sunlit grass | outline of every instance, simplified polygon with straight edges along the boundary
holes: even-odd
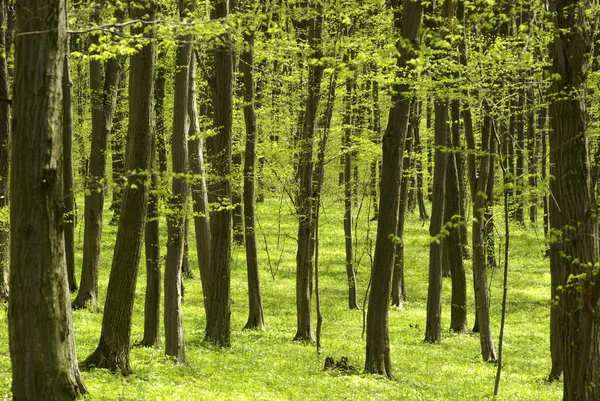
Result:
[[[403,310],[391,309],[390,314],[390,336],[392,360],[397,381],[388,381],[376,376],[323,371],[324,358],[346,356],[351,364],[363,369],[365,341],[362,337],[363,312],[348,310],[344,259],[342,213],[340,203],[332,199],[322,216],[320,231],[320,289],[324,319],[322,355],[317,354],[314,346],[292,342],[295,331],[295,251],[296,221],[279,199],[268,199],[258,207],[261,226],[259,239],[262,288],[267,332],[242,331],[247,317],[246,271],[243,247],[234,247],[232,268],[232,348],[227,350],[218,350],[202,344],[205,321],[193,239],[189,241],[195,278],[185,281],[184,323],[188,366],[174,366],[164,355],[164,349],[133,348],[130,362],[135,374],[125,378],[101,369],[83,373],[89,392],[85,398],[91,400],[443,400],[483,400],[492,398],[496,366],[481,362],[478,337],[474,335],[456,335],[448,331],[450,316],[450,278],[444,281],[443,322],[442,344],[424,344],[428,260],[428,225],[422,226],[416,215],[409,215],[406,231],[406,282],[409,300]],[[549,323],[549,260],[542,258],[543,244],[535,230],[513,227],[503,373],[499,400],[560,400],[562,384],[549,384],[544,380],[550,368],[548,331]],[[81,360],[96,348],[103,315],[75,310],[74,318],[78,355]],[[357,254],[361,259],[357,274],[359,299],[362,304],[369,277],[369,243],[365,236],[375,237],[375,224],[364,218],[360,222]],[[0,313],[0,391],[5,399],[10,399],[10,361],[8,346],[6,313]],[[100,304],[103,308],[116,228],[107,226],[103,238],[100,284]],[[142,263],[137,287],[132,336],[133,342],[142,339],[145,267]],[[497,345],[500,319],[501,270],[490,273],[493,331]],[[469,285],[469,325],[473,323],[472,285]],[[272,266],[267,261],[263,232],[266,237]],[[79,242],[77,260],[81,263],[81,244]],[[472,270],[467,261],[467,275],[471,280]],[[75,236],[81,242],[80,226]]]

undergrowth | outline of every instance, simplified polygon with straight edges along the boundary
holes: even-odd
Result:
[[[320,229],[320,290],[324,317],[321,355],[314,346],[291,341],[295,331],[295,281],[296,221],[279,199],[270,198],[258,206],[260,229],[258,235],[266,332],[243,331],[247,316],[246,270],[243,246],[234,246],[232,268],[232,349],[219,350],[202,344],[205,320],[194,246],[189,247],[196,277],[185,280],[184,327],[188,366],[174,366],[164,355],[164,349],[133,348],[131,352],[132,375],[123,377],[101,369],[82,373],[88,390],[85,400],[477,400],[492,399],[496,365],[481,362],[477,335],[457,335],[448,331],[450,314],[450,278],[444,281],[442,344],[424,344],[428,261],[428,224],[423,225],[416,213],[408,216],[405,239],[407,302],[402,310],[390,310],[390,341],[392,360],[396,381],[389,381],[376,376],[362,374],[365,344],[362,334],[363,311],[348,310],[344,250],[343,213],[340,201],[324,209]],[[504,350],[504,363],[499,400],[560,400],[562,385],[544,381],[550,369],[549,346],[549,308],[550,280],[548,260],[543,257],[544,243],[534,228],[523,229],[515,226],[512,230],[507,317]],[[369,278],[370,255],[376,225],[363,215],[357,228],[358,292],[362,304]],[[102,315],[83,311],[74,311],[74,321],[78,356],[81,360],[96,348],[100,332]],[[6,313],[0,313],[0,392],[6,400],[11,399],[10,387],[11,377]],[[106,225],[103,237],[100,279],[100,306],[104,304],[116,228]],[[142,263],[136,293],[132,338],[134,342],[142,339],[145,269]],[[497,345],[500,317],[501,271],[490,273],[492,324]],[[359,371],[324,370],[324,360],[329,356],[337,360],[344,358]],[[81,266],[82,224],[77,229],[77,264]],[[474,324],[472,286],[469,286],[469,324]],[[472,278],[471,262],[467,262],[468,280]],[[106,210],[108,222],[111,212]]]

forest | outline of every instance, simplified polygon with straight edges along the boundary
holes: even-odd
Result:
[[[0,304],[0,395],[7,400],[528,400],[600,401],[600,227],[597,208],[600,191],[600,3],[595,0],[117,0],[0,0]]]

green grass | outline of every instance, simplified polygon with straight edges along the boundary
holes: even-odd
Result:
[[[295,245],[296,224],[287,207],[279,205],[279,199],[269,199],[258,207],[262,230],[259,236],[262,287],[267,333],[242,331],[247,315],[246,274],[243,248],[236,246],[233,253],[232,274],[232,348],[219,350],[201,344],[205,322],[199,278],[185,280],[184,328],[189,366],[174,366],[165,358],[163,349],[134,348],[131,353],[131,364],[134,374],[125,378],[101,369],[82,373],[89,392],[84,399],[98,400],[483,400],[492,398],[496,366],[481,362],[478,337],[474,335],[457,335],[449,332],[450,279],[444,281],[442,344],[423,344],[427,293],[428,249],[428,225],[422,226],[416,215],[409,215],[406,231],[406,283],[409,299],[403,310],[390,310],[390,337],[392,361],[397,381],[389,381],[376,376],[323,371],[324,358],[347,356],[350,363],[363,369],[365,340],[361,337],[363,312],[347,310],[344,258],[342,212],[339,200],[330,199],[321,221],[320,268],[322,309],[324,317],[321,355],[317,354],[314,346],[291,341],[295,331]],[[548,331],[549,323],[549,262],[542,257],[543,243],[534,230],[513,227],[504,353],[504,364],[499,400],[560,400],[562,392],[562,384],[549,384],[545,380],[550,367]],[[74,319],[78,355],[81,360],[95,349],[99,338],[102,315],[75,310]],[[361,305],[369,277],[368,234],[374,239],[375,225],[362,218],[360,222],[357,257],[361,258],[357,278]],[[11,379],[6,313],[0,313],[0,395],[9,400]],[[116,229],[107,225],[103,237],[100,286],[100,306],[104,301]],[[136,294],[132,338],[135,342],[142,338],[145,271],[142,264]],[[493,331],[497,345],[500,319],[501,271],[497,270],[490,276]],[[81,265],[81,243],[83,234],[81,224],[77,229],[78,250],[77,261]],[[262,231],[266,234],[272,266],[268,265]],[[472,285],[470,287],[469,324],[473,323]],[[195,250],[191,245],[191,260],[197,273]],[[470,280],[473,272],[467,262],[467,275]],[[273,281],[270,271],[277,272]],[[280,225],[277,216],[282,209]],[[105,221],[111,216],[107,209]]]

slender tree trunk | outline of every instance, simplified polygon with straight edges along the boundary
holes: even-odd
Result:
[[[84,202],[84,238],[83,261],[80,288],[79,292],[72,304],[73,309],[78,309],[86,307],[93,311],[99,311],[98,302],[98,275],[100,258],[106,172],[106,155],[116,104],[116,96],[121,76],[122,57],[118,56],[108,60],[105,64],[105,79],[102,85],[102,68],[100,60],[90,59],[90,84],[92,100],[92,141],[89,162],[89,174],[86,185],[86,194]],[[93,18],[96,23],[100,21],[101,2],[96,2]],[[98,36],[92,36],[92,44],[98,44]],[[119,14],[118,19],[122,20],[123,16]]]
[[[10,217],[11,240],[10,245],[10,287],[8,313],[8,328],[12,375],[12,399],[16,401],[57,400],[75,400],[86,392],[77,363],[68,284],[66,274],[63,223],[63,199],[62,132],[61,126],[63,65],[66,42],[66,6],[63,0],[22,0],[16,10],[15,41],[14,123],[11,144],[10,194],[11,198]]]
[[[85,368],[104,368],[120,371],[124,376],[131,372],[129,361],[131,326],[134,299],[149,196],[149,189],[146,183],[151,163],[151,147],[153,132],[153,102],[155,58],[155,42],[151,40],[142,45],[137,53],[130,58],[129,92],[129,114],[130,118],[126,154],[126,171],[131,172],[128,183],[123,192],[123,199],[105,305],[103,317],[101,334],[97,348],[82,364]],[[153,20],[156,4],[151,0],[138,2],[138,7],[131,7],[130,14],[131,19],[145,18]],[[146,38],[151,34],[142,27],[132,28],[132,34],[143,34]]]
[[[460,144],[459,105],[453,101],[452,107],[452,134],[447,157],[446,187],[445,200],[445,215],[449,217],[444,224],[451,224],[448,236],[445,240],[444,246],[447,251],[448,259],[444,261],[450,265],[452,288],[451,319],[450,330],[459,333],[465,333],[469,332],[467,321],[467,285],[465,272],[463,250],[467,244],[461,237],[466,234],[466,221],[464,207],[464,182],[461,189],[462,174],[459,174]]]
[[[212,69],[212,85],[214,114],[213,118],[216,134],[207,139],[207,154],[211,167],[211,172],[214,177],[219,177],[211,181],[208,198],[211,204],[222,206],[230,205],[232,192],[230,178],[232,170],[231,165],[233,89],[233,56],[229,44],[230,38],[228,34],[223,34],[222,38],[225,45],[216,47],[213,52],[214,62]],[[230,347],[230,315],[231,311],[230,298],[231,252],[231,210],[226,207],[220,207],[210,213],[211,245],[211,257],[209,297],[205,341],[216,343],[222,347]],[[212,19],[226,18],[229,13],[229,0],[216,0],[211,15]]]
[[[112,200],[110,208],[113,212],[113,216],[110,223],[112,225],[117,225],[119,219],[122,200],[122,192],[125,184],[124,177],[125,139],[126,135],[124,123],[127,119],[127,112],[123,104],[123,99],[125,96],[125,88],[126,84],[125,73],[122,70],[121,75],[120,83],[117,94],[117,101],[110,138],[113,189],[112,194]],[[157,120],[160,116],[157,109]]]
[[[173,358],[176,363],[183,364],[187,363],[182,322],[182,268],[186,230],[188,194],[188,183],[185,177],[188,171],[188,122],[189,68],[191,59],[193,34],[186,34],[179,37],[180,43],[177,47],[174,99],[173,129],[172,140],[172,169],[173,173],[172,190],[172,197],[170,201],[171,212],[167,219],[168,235],[164,282],[165,300],[164,316],[165,332],[165,351],[166,355]],[[179,0],[179,15],[181,19],[188,17],[196,8],[195,0]]]
[[[190,187],[193,209],[196,244],[200,276],[202,285],[205,313],[208,314],[209,310],[208,304],[209,300],[208,294],[211,287],[209,280],[211,279],[210,272],[210,255],[211,249],[210,222],[208,206],[207,188],[205,178],[204,155],[204,141],[200,134],[201,130],[199,124],[196,95],[196,59],[193,52],[191,59],[189,76],[190,82],[189,86],[188,105],[188,110],[190,121],[189,133],[188,137],[189,143],[189,169],[193,177],[190,183]],[[202,108],[207,109],[206,104]]]
[[[6,102],[0,102],[0,208],[8,208],[9,200],[8,186],[9,164],[9,149],[11,124],[10,119],[10,105]],[[6,99],[10,99],[10,87],[9,83],[10,79],[7,66],[8,54],[6,50],[7,20],[7,0],[0,1],[0,97]],[[0,221],[0,301],[4,301],[8,299],[9,257],[9,226],[8,221]],[[68,198],[65,201],[65,208],[68,208]],[[65,232],[67,229],[67,223],[65,223]],[[65,159],[65,163],[69,162]]]
[[[481,353],[484,361],[488,362],[495,361],[496,357],[491,331],[487,275],[486,246],[486,211],[489,205],[485,196],[491,169],[494,162],[493,156],[496,142],[493,138],[491,117],[487,114],[484,118],[483,128],[482,149],[481,164],[478,177],[475,181],[473,193],[473,217],[472,230],[474,287],[476,311],[476,318],[480,339]],[[471,137],[470,142],[474,142]]]
[[[429,280],[427,310],[425,342],[441,342],[442,284],[443,259],[442,242],[444,220],[447,159],[446,154],[450,129],[448,119],[448,100],[436,99],[435,104],[435,145],[432,212],[429,230],[430,239],[429,266]]]
[[[423,169],[423,164],[422,160],[423,156],[423,149],[421,141],[420,129],[416,128],[414,131],[415,140],[416,162],[417,199],[417,203],[419,208],[419,213],[421,221],[425,221],[429,220],[429,215],[425,204],[423,186],[424,188]],[[420,106],[420,111],[422,108]]]
[[[403,171],[400,194],[398,222],[396,235],[399,239],[396,244],[394,270],[392,280],[392,290],[391,294],[392,300],[392,305],[403,309],[403,304],[406,299],[406,293],[404,277],[404,266],[405,262],[404,251],[404,233],[405,223],[408,201],[408,189],[410,178],[408,174],[413,157],[413,145],[414,141],[413,136],[414,131],[420,123],[420,117],[419,108],[421,104],[415,96],[411,102],[410,118],[409,125],[405,142],[405,146],[407,155],[403,157]]]
[[[352,171],[354,166],[353,159],[352,143],[353,119],[353,93],[355,89],[355,78],[348,78],[346,84],[346,95],[345,99],[346,107],[344,113],[344,135],[342,139],[342,143],[344,155],[344,205],[345,209],[344,220],[345,255],[346,255],[346,273],[348,285],[348,304],[350,309],[359,309],[357,301],[356,282],[354,262],[353,229],[353,193],[354,183],[352,179]]]
[[[298,230],[298,246],[296,258],[296,290],[297,330],[293,340],[302,341],[313,341],[314,337],[311,313],[313,254],[312,240],[313,226],[312,212],[313,204],[313,165],[314,141],[317,125],[320,96],[320,85],[324,68],[321,64],[309,65],[309,75],[307,85],[307,91],[306,108],[304,114],[304,126],[298,142],[299,148],[298,159],[298,176],[300,186],[296,204],[299,221]],[[312,57],[317,60],[321,57],[321,47],[323,16],[319,14],[309,22],[308,44],[312,52]]]
[[[146,286],[144,310],[144,334],[140,345],[146,347],[158,347],[161,345],[160,322],[161,278],[160,238],[159,225],[160,216],[158,178],[159,172],[157,166],[156,145],[156,138],[152,138],[151,153],[151,179],[148,205],[147,218],[145,225],[144,241],[146,264]]]
[[[411,96],[406,94],[411,89],[407,83],[394,84],[392,100],[387,127],[382,140],[382,172],[380,188],[380,202],[375,254],[371,275],[372,288],[369,297],[369,307],[367,312],[365,372],[381,374],[388,378],[393,378],[389,344],[388,322],[390,291],[394,265],[395,243],[389,236],[397,232],[399,197],[402,173],[402,161],[405,140],[409,119]],[[422,8],[421,3],[404,0],[401,20],[399,16],[399,6],[395,7],[396,26],[400,28],[402,41],[398,43],[400,53],[397,62],[400,71],[410,70],[409,62],[414,56],[413,49],[419,47],[419,32],[421,24]],[[406,47],[401,44],[404,42],[409,43]]]
[[[255,183],[256,151],[258,135],[255,107],[254,80],[254,31],[244,35],[244,39],[247,49],[240,56],[240,70],[243,75],[244,97],[244,117],[246,128],[246,136],[244,164],[244,192],[243,196],[244,206],[243,214],[244,218],[246,258],[248,282],[249,314],[245,329],[265,330],[265,326],[261,292],[260,287],[260,281],[255,220]]]

